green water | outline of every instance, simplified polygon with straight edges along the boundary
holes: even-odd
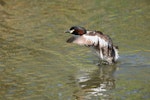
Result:
[[[149,79],[150,72],[150,41],[149,39],[150,35],[149,31],[150,27],[149,21],[150,21],[150,0],[62,0],[0,0],[0,75],[0,100],[150,100],[150,77]],[[74,25],[79,25],[85,27],[90,30],[98,30],[112,37],[115,44],[119,46],[120,50],[120,58],[117,64],[110,66],[97,66],[98,59],[88,48],[72,44],[68,44],[65,42],[71,35],[63,33]]]

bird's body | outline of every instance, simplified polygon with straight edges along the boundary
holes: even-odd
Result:
[[[113,45],[112,39],[107,35],[106,35],[99,31],[87,31],[85,28],[77,26],[72,26],[74,27],[71,27],[69,31],[66,32],[70,33],[75,35],[71,37],[67,40],[67,43],[73,43],[81,45],[86,45],[84,46],[92,47],[96,52],[96,53],[100,59],[100,60],[105,62],[109,64],[115,63],[119,56],[118,53],[118,47]]]

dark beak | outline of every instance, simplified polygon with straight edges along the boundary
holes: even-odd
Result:
[[[65,33],[70,33],[70,30],[66,30],[68,31],[65,31]]]

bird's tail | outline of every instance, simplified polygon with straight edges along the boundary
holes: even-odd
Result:
[[[113,46],[113,47],[115,54],[114,60],[116,61],[119,57],[118,51],[119,53],[118,48],[119,50],[118,46]]]

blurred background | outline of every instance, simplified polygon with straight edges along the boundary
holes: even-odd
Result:
[[[150,71],[150,42],[149,38],[150,34],[149,32],[150,28],[150,0],[62,0],[0,0],[0,100],[144,100],[149,100],[150,96],[150,77],[149,79]],[[98,59],[90,50],[90,49],[83,46],[79,46],[74,44],[67,44],[66,40],[72,35],[63,33],[74,25],[82,26],[89,30],[94,30],[101,31],[105,34],[109,35],[113,40],[114,44],[119,46],[120,54],[119,61],[114,65],[109,66],[105,65],[97,66]]]

